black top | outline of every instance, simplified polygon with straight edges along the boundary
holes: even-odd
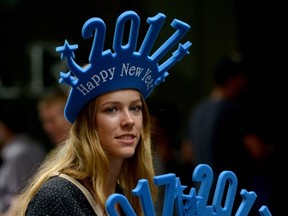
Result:
[[[51,178],[41,186],[39,190],[30,202],[26,211],[26,216],[61,216],[59,215],[66,216],[79,216],[77,215],[86,216],[94,216],[96,215],[88,200],[79,188],[69,181],[59,176],[56,176]]]

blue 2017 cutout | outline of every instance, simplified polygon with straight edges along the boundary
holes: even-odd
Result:
[[[192,176],[192,181],[200,183],[198,194],[193,186],[188,194],[184,194],[183,192],[186,186],[181,185],[180,179],[173,173],[156,176],[154,178],[154,182],[156,186],[165,185],[165,194],[162,215],[165,216],[172,216],[175,207],[177,215],[182,216],[191,216],[195,215],[200,216],[231,216],[233,206],[238,184],[237,176],[232,171],[223,171],[218,177],[213,199],[212,205],[207,205],[208,198],[210,193],[213,180],[213,172],[210,166],[204,164],[200,164],[195,169]],[[139,197],[142,207],[145,216],[156,216],[155,211],[150,193],[148,182],[146,179],[140,179],[135,189],[132,190],[133,195]],[[127,216],[136,216],[136,214],[126,197],[120,194],[115,193],[108,198],[106,204],[106,209],[110,216],[119,216],[115,208],[114,209],[116,203],[120,204]],[[248,215],[257,197],[256,193],[252,191],[248,192],[246,189],[242,189],[240,193],[242,197],[242,201],[237,210],[234,216],[243,216]],[[267,206],[263,205],[259,210],[259,215],[264,216],[272,216]]]

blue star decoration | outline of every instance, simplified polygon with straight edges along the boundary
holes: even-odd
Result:
[[[181,185],[181,182],[179,177],[177,177],[176,180],[176,185],[175,189],[174,198],[175,198],[183,194],[183,192],[187,186],[185,186]]]
[[[63,58],[68,58],[70,57],[75,58],[75,56],[74,52],[77,48],[78,50],[78,46],[77,44],[73,45],[70,45],[67,40],[65,40],[64,45],[56,48],[56,51],[61,53],[61,60],[65,59]]]
[[[189,194],[190,195],[183,194],[183,200],[185,204],[184,205],[184,215],[186,216],[190,215],[189,216],[197,215],[197,204],[198,200],[202,199],[202,197],[198,196],[196,196],[196,192],[195,188],[191,188]]]

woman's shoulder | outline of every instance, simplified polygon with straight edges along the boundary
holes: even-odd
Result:
[[[72,183],[64,178],[63,178],[59,176],[54,176],[49,179],[41,186],[36,194],[32,200],[45,200],[51,202],[58,200],[56,201],[68,201],[72,199],[70,198],[75,198],[79,199],[83,198],[84,199],[85,197],[79,189]]]
[[[67,194],[81,193],[81,191],[72,183],[66,179],[59,176],[53,176],[44,183],[41,187],[39,191],[52,192],[45,195],[56,195],[61,196]]]
[[[48,213],[57,215],[61,213],[77,215],[94,215],[93,210],[90,205],[84,194],[72,183],[64,178],[58,176],[54,176],[47,180],[40,188],[29,204],[27,211],[33,214],[33,212],[42,212],[46,214]]]

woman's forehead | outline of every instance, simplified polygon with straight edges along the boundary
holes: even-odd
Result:
[[[99,96],[97,101],[100,103],[102,103],[106,101],[116,101],[120,102],[125,100],[126,101],[132,101],[141,100],[140,92],[138,90],[132,89],[120,89],[122,90],[117,90],[106,93]]]

